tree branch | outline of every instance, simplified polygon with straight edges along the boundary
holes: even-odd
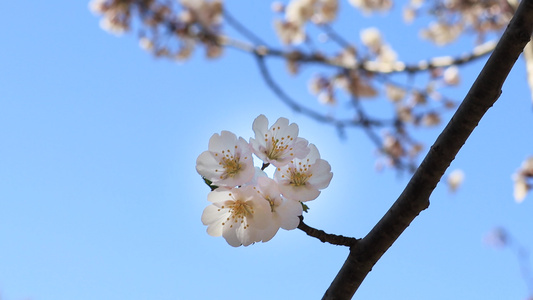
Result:
[[[300,222],[297,228],[305,232],[308,236],[314,237],[318,239],[323,243],[329,243],[334,245],[345,246],[352,248],[357,246],[358,239],[351,237],[346,237],[341,235],[329,234],[323,231],[324,230],[319,230],[309,226],[303,222],[303,216],[300,216]]]
[[[429,197],[444,173],[485,113],[495,102],[501,94],[501,89],[506,78],[525,46],[530,40],[533,29],[533,0],[523,0],[501,39],[478,77],[455,114],[436,141],[402,193],[394,204],[373,229],[358,243],[358,247],[352,248],[343,266],[324,295],[323,299],[351,299],[366,276],[375,264],[417,216],[429,206]]]

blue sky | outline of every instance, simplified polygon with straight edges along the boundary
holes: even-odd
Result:
[[[334,178],[318,199],[309,203],[310,213],[305,216],[307,224],[332,233],[361,237],[369,231],[398,196],[410,177],[391,170],[376,173],[374,147],[360,130],[350,128],[344,141],[331,129],[285,107],[263,83],[253,58],[231,50],[220,60],[206,61],[199,52],[185,64],[156,59],[139,49],[134,33],[118,38],[99,29],[98,18],[89,13],[86,2],[9,1],[3,4],[0,65],[0,292],[1,300],[126,299],[315,299],[321,297],[346,258],[348,249],[320,243],[297,230],[280,232],[271,242],[233,249],[221,238],[208,237],[200,220],[208,190],[194,169],[197,155],[206,150],[210,135],[227,129],[247,139],[253,135],[251,124],[259,114],[265,114],[271,122],[282,116],[300,125],[300,135],[315,144],[332,167]],[[431,206],[418,217],[369,274],[354,299],[524,299],[528,292],[511,251],[493,249],[482,243],[483,236],[496,226],[504,226],[523,244],[533,250],[532,221],[533,198],[530,194],[520,206],[513,201],[511,175],[533,150],[530,130],[533,126],[532,105],[521,58],[505,85],[502,97],[487,114],[450,167],[463,169],[467,178],[457,194],[452,194],[440,183],[431,198]],[[367,18],[351,10],[338,26],[356,26],[350,40],[358,41],[358,30],[371,24],[380,27],[401,58],[409,61],[445,53],[462,53],[472,42],[462,41],[442,50],[418,40],[414,25],[401,33],[394,31],[398,16]],[[244,4],[228,1],[233,13],[272,42],[270,1]],[[295,78],[284,74],[281,63],[271,60],[272,66],[290,94],[320,108],[307,93],[307,79],[315,70],[307,69]],[[447,94],[461,100],[483,64],[482,60],[464,69],[462,85]],[[414,130],[428,148],[443,126],[429,130]]]

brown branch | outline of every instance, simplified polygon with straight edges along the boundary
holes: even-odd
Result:
[[[399,61],[389,64],[385,64],[373,61],[366,61],[358,62],[355,66],[351,65],[345,65],[338,61],[315,53],[310,53],[298,52],[297,62],[302,63],[316,63],[332,67],[336,67],[348,70],[353,70],[357,69],[372,73],[388,74],[405,72],[410,73],[415,73],[425,71],[436,68],[465,64],[490,54],[494,49],[495,45],[495,41],[489,41],[473,48],[471,52],[455,57],[450,56],[436,57],[411,64]],[[219,37],[221,45],[232,47],[247,52],[260,52],[265,56],[281,57],[287,59],[294,59],[294,50],[288,51],[272,48],[261,45],[256,46],[224,36]]]
[[[319,230],[309,226],[303,222],[303,216],[300,216],[300,222],[297,228],[305,232],[308,236],[314,237],[318,239],[323,243],[329,243],[334,245],[345,246],[352,248],[356,247],[357,243],[360,240],[352,237],[346,237],[341,235],[329,234],[323,231],[324,230]]]
[[[351,299],[366,276],[375,264],[417,216],[429,206],[429,197],[444,173],[485,113],[495,102],[499,98],[504,81],[518,58],[524,47],[529,42],[533,29],[533,0],[523,0],[496,48],[455,114],[429,151],[425,158],[398,199],[373,229],[363,239],[358,242],[358,247],[352,248],[346,261],[326,292],[323,299]]]

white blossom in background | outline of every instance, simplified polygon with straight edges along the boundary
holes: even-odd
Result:
[[[452,25],[434,22],[429,25],[429,28],[422,30],[420,34],[422,38],[427,39],[439,46],[442,46],[450,43],[456,40],[461,33],[463,32],[463,28],[460,24],[456,24]]]
[[[391,46],[387,44],[383,44],[378,53],[378,61],[384,65],[390,65],[395,62],[397,61],[397,57],[398,57],[397,53],[393,50]]]
[[[306,38],[306,34],[302,26],[297,25],[289,22],[285,22],[278,20],[274,20],[274,28],[279,38],[283,43],[287,45],[292,44],[298,44],[303,42]]]
[[[269,204],[272,214],[272,219],[267,226],[262,232],[262,241],[266,242],[273,238],[280,228],[287,230],[292,230],[298,227],[300,221],[299,216],[301,216],[303,208],[300,202],[283,198],[280,193],[277,182],[266,176],[266,175],[257,178],[257,182],[254,188],[258,194],[263,199]]]
[[[519,170],[513,175],[514,185],[514,197],[516,202],[519,203],[523,202],[527,194],[531,189],[532,187],[527,181],[528,178],[533,178],[533,157],[528,157],[522,164]]]
[[[222,131],[221,134],[214,134],[210,139],[208,149],[198,156],[196,166],[197,172],[205,178],[211,181],[214,185],[232,187],[244,184],[252,179],[255,172],[251,150],[249,144],[241,137],[239,138],[234,134],[228,131]]]
[[[460,83],[459,68],[456,66],[450,66],[444,71],[443,76],[444,83],[451,86],[455,86],[459,84]]]
[[[385,89],[386,95],[389,100],[393,102],[399,102],[404,99],[406,95],[406,90],[398,86],[390,84],[385,84]]]
[[[518,177],[514,179],[514,186],[513,195],[517,203],[522,203],[525,198],[527,194],[531,187],[530,187],[525,179],[521,177]]]
[[[298,137],[299,130],[298,125],[294,123],[290,124],[287,118],[279,118],[269,129],[268,124],[268,119],[263,115],[259,115],[254,121],[252,126],[255,134],[255,138],[250,138],[250,144],[253,150],[254,154],[266,163],[270,163],[277,167],[285,165],[295,158],[304,158],[309,152],[308,141],[302,138]]]
[[[128,3],[115,2],[106,0],[92,0],[89,4],[89,9],[95,14],[99,15],[103,15],[103,17],[100,21],[100,27],[104,30],[108,32],[116,35],[120,35],[124,33],[129,30],[129,22],[130,16]]]
[[[373,51],[376,52],[380,49],[383,44],[382,38],[379,29],[378,29],[374,27],[372,27],[361,30],[360,34],[360,38],[363,44],[364,45]]]
[[[313,21],[318,24],[325,23],[329,23],[336,19],[338,12],[338,0],[319,0],[316,7],[315,11],[315,15],[313,17]]]
[[[316,199],[320,195],[320,190],[326,188],[329,184],[332,178],[331,167],[328,162],[320,158],[320,155],[315,145],[309,144],[310,151],[308,155],[301,159],[294,159],[288,164],[278,168],[274,174],[274,179],[278,182],[281,193],[284,197],[292,200],[304,202]]]
[[[220,188],[213,191],[208,194],[208,199],[212,204],[204,209],[201,219],[203,224],[208,226],[207,233],[212,236],[223,236],[231,246],[236,247],[243,245],[247,246],[265,239],[266,228],[272,220],[272,215],[269,203],[262,198],[251,185],[240,188]]]
[[[314,7],[317,0],[291,0],[285,9],[285,19],[289,22],[294,24],[300,26],[304,25],[308,20],[310,20],[314,13]]]
[[[376,55],[375,67],[382,70],[390,70],[393,63],[397,61],[398,54],[393,50],[391,46],[385,43],[379,30],[374,27],[364,29],[360,31],[360,37],[362,42],[372,53]]]
[[[390,0],[349,0],[349,3],[353,6],[363,11],[363,13],[368,14],[369,14],[375,11],[385,11],[389,10],[392,6],[392,1]]]
[[[180,0],[181,5],[190,10],[193,16],[202,23],[203,26],[210,27],[215,26],[221,23],[222,19],[223,4],[221,0],[206,1],[204,0]]]
[[[459,169],[455,169],[457,170],[454,170],[448,175],[447,182],[449,189],[451,192],[455,192],[460,186],[463,182],[465,176],[463,171]]]

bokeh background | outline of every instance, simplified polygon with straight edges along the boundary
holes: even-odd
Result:
[[[207,61],[200,48],[186,64],[156,59],[139,48],[135,33],[118,38],[98,28],[99,18],[90,13],[86,1],[19,1],[2,2],[0,64],[0,300],[170,299],[320,299],[349,253],[346,248],[323,244],[299,231],[280,231],[272,241],[239,248],[230,247],[223,238],[208,237],[200,220],[209,191],[195,171],[195,158],[206,149],[211,134],[227,129],[247,139],[253,135],[251,124],[259,114],[265,114],[271,122],[282,116],[300,125],[300,135],[316,145],[335,173],[330,185],[317,200],[308,203],[311,211],[304,216],[309,225],[333,233],[362,238],[391,206],[411,176],[391,169],[376,171],[376,148],[360,129],[347,129],[345,138],[340,138],[335,128],[317,122],[284,106],[265,85],[252,57],[236,51],[226,51],[222,59]],[[441,181],[431,198],[431,206],[421,214],[376,265],[353,299],[525,299],[529,294],[514,253],[507,248],[495,249],[482,241],[496,227],[504,227],[528,249],[533,249],[533,200],[530,194],[521,205],[513,201],[511,177],[526,157],[533,154],[531,135],[533,109],[521,58],[505,84],[502,97],[489,111],[450,167],[464,170],[465,182],[454,195]],[[338,25],[348,40],[358,42],[360,29],[376,25],[404,61],[412,62],[437,55],[462,53],[473,45],[472,39],[462,39],[443,50],[419,39],[417,31],[427,19],[403,28],[400,4],[390,14],[365,17],[342,1],[344,12]],[[270,1],[226,1],[231,12],[262,37],[275,43]],[[334,115],[341,108],[321,107],[306,89],[312,67],[295,76],[287,75],[282,60],[270,59],[269,64],[286,91],[302,103]],[[458,88],[447,90],[447,95],[458,100],[463,98],[486,58],[461,68],[462,82]],[[445,114],[441,125],[431,129],[415,129],[414,135],[426,144],[424,154],[452,115]],[[386,100],[382,98],[367,105],[377,110]]]

